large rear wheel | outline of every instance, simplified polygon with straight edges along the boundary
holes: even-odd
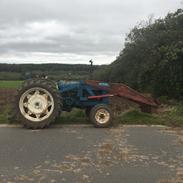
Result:
[[[92,108],[93,107],[88,107],[85,109],[85,113],[88,118],[90,116],[90,112]]]
[[[49,81],[41,79],[37,79],[39,80],[30,80],[26,81],[20,89],[16,98],[16,112],[18,121],[20,121],[26,128],[30,128],[35,129],[48,127],[55,119],[59,114],[61,110],[62,102],[60,94],[57,88],[54,84]]]

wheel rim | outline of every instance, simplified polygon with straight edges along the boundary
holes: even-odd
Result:
[[[52,96],[51,93],[44,89],[43,88],[35,87],[36,88],[32,88],[23,93],[24,94],[20,97],[19,104],[19,108],[21,112],[22,115],[27,119],[33,122],[40,122],[48,118],[52,114],[54,107],[54,101]]]
[[[107,123],[108,122],[110,118],[110,114],[107,110],[103,109],[99,109],[96,113],[95,118],[98,123],[103,124]]]

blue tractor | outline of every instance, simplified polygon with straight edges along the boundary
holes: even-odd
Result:
[[[22,86],[19,90],[16,97],[15,107],[17,119],[19,121],[27,128],[35,129],[48,127],[62,111],[66,111],[70,112],[73,108],[77,108],[84,109],[91,122],[93,123],[95,127],[107,127],[111,126],[112,122],[112,113],[109,106],[109,97],[118,96],[123,97],[139,104],[141,108],[144,112],[151,112],[156,109],[158,105],[157,101],[146,97],[134,90],[123,84],[115,83],[109,83],[98,81],[91,80],[71,81],[66,81],[54,82],[50,80],[46,79],[31,79],[24,82]]]

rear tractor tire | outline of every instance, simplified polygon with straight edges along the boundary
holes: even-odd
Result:
[[[89,118],[90,116],[90,121],[92,122],[95,127],[100,128],[106,128],[111,126],[112,124],[112,113],[110,109],[107,105],[103,104],[100,104],[95,106],[91,109],[90,113]]]
[[[32,80],[27,80],[22,86],[19,90],[15,100],[15,111],[17,116],[17,120],[21,122],[26,128],[37,129],[48,127],[50,123],[54,121],[56,117],[60,114],[62,106],[62,101],[61,96],[56,86],[48,80],[44,79],[37,79]]]
[[[91,107],[87,107],[85,110],[85,113],[88,118],[90,116],[90,112],[92,108]]]

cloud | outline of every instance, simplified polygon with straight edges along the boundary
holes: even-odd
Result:
[[[150,14],[154,14],[155,17],[165,16],[170,11],[172,11],[181,6],[179,0],[140,0],[130,0],[126,1],[116,0],[50,0],[0,0],[0,62],[52,62],[85,63],[92,57],[98,64],[109,63],[113,61],[123,46],[125,36],[133,26],[142,20],[146,19]]]

